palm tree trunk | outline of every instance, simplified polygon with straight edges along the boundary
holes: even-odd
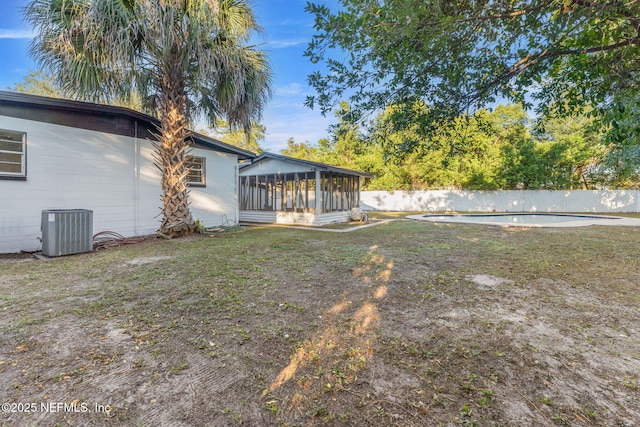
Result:
[[[189,192],[186,179],[188,172],[186,167],[187,153],[189,148],[186,113],[187,101],[183,76],[178,67],[171,67],[174,69],[165,70],[159,102],[160,118],[159,141],[157,161],[162,173],[162,221],[159,233],[168,237],[178,237],[192,234],[195,228],[195,224],[190,211],[188,198]]]

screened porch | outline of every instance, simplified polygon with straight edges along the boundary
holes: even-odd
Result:
[[[261,156],[252,163],[241,166],[239,177],[239,192],[240,220],[246,222],[300,223],[317,225],[326,223],[348,221],[352,209],[360,205],[360,190],[365,173],[338,168],[322,164],[269,154]]]

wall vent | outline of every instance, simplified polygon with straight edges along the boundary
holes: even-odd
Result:
[[[51,257],[81,253],[89,252],[93,251],[93,211],[82,209],[57,209],[53,210],[43,210],[41,226],[42,234],[42,251],[43,255]]]

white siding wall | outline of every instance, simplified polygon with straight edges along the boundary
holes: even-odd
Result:
[[[314,215],[313,219],[309,225],[320,226],[335,223],[340,223],[349,221],[351,216],[351,211],[339,211],[337,212],[325,213]],[[297,224],[305,223],[299,218]]]
[[[0,180],[0,253],[15,252],[22,250],[36,250],[39,246],[41,211],[45,209],[89,209],[94,211],[94,233],[101,231],[114,231],[126,236],[143,235],[155,232],[159,225],[159,208],[161,204],[160,173],[153,163],[153,148],[150,141],[69,127],[0,116],[0,128],[27,132],[27,181]],[[207,225],[221,225],[224,216],[235,221],[237,217],[236,181],[236,156],[204,150],[194,150],[194,155],[207,157],[207,187],[192,190],[193,218],[199,218]]]
[[[272,211],[239,211],[239,218],[241,222],[254,223],[276,223],[276,212]]]
[[[285,225],[301,225],[320,226],[335,223],[345,222],[349,220],[351,212],[349,211],[325,213],[321,214],[305,213],[281,212],[242,211],[240,211],[240,221],[251,223],[272,223]]]
[[[205,226],[236,225],[238,221],[238,198],[237,157],[234,155],[206,150],[194,149],[193,155],[206,157],[206,187],[202,188],[198,187],[191,188],[190,197],[192,214],[194,219],[199,219]]]

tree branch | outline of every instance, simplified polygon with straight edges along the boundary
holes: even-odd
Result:
[[[529,54],[514,64],[490,82],[482,87],[473,98],[474,100],[478,98],[490,88],[496,86],[501,82],[509,79],[538,64],[543,61],[563,56],[567,56],[581,54],[587,54],[610,51],[618,49],[622,47],[633,45],[640,46],[640,37],[635,37],[630,39],[609,45],[601,46],[596,46],[584,49],[569,49],[553,51],[548,49],[538,54]]]

